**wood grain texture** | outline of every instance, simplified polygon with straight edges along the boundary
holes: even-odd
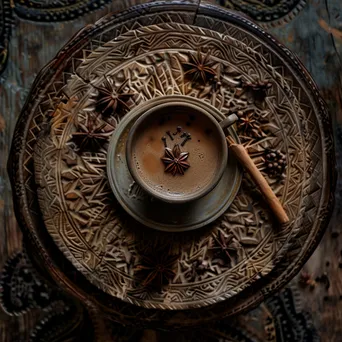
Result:
[[[103,16],[111,12],[119,11],[139,3],[148,2],[143,0],[114,0],[111,4],[101,9],[72,21],[56,23],[35,23],[23,20],[16,16],[9,47],[9,59],[5,70],[0,77],[0,269],[10,255],[22,248],[22,236],[14,214],[11,188],[7,173],[6,166],[13,133],[16,121],[31,86],[39,70],[50,61],[69,39],[80,29],[89,23],[94,22]],[[0,342],[9,342],[21,340],[26,341],[39,316],[38,312],[20,317],[8,316],[0,310]]]
[[[306,309],[312,313],[316,325],[320,333],[321,341],[326,342],[341,341],[342,327],[340,323],[342,319],[342,266],[341,262],[342,250],[342,220],[341,199],[342,185],[341,181],[342,163],[342,68],[341,60],[342,56],[342,3],[338,0],[311,0],[299,15],[290,23],[283,27],[268,30],[291,50],[295,52],[311,73],[327,103],[333,121],[337,159],[337,165],[339,176],[337,183],[335,210],[329,228],[317,249],[303,269],[314,279],[322,276],[325,271],[330,283],[330,287],[325,283],[318,282],[313,291],[307,288],[302,290],[302,294]]]
[[[147,1],[124,1],[118,0],[106,8],[71,22],[54,24],[37,24],[15,18],[15,27],[12,32],[7,69],[0,77],[0,216],[1,220],[0,231],[0,268],[9,255],[21,248],[21,234],[14,216],[11,191],[6,169],[6,162],[16,120],[31,85],[37,73],[81,27],[96,20],[112,10],[120,10],[127,6]],[[305,8],[288,25],[268,30],[295,53],[296,53],[314,77],[329,107],[334,123],[338,167],[340,174],[342,170],[342,48],[342,3],[338,0],[310,0]],[[341,322],[342,318],[342,274],[341,261],[342,239],[341,180],[338,179],[335,210],[329,229],[317,250],[305,266],[305,270],[315,278],[326,272],[330,280],[330,286],[327,290],[325,285],[318,283],[314,290],[303,289],[302,294],[305,300],[307,310],[311,311],[321,336],[321,341],[340,341],[342,330]],[[36,319],[35,315],[20,318],[10,317],[0,314],[0,341],[18,341],[18,331],[22,333],[21,338],[25,341],[28,331]]]

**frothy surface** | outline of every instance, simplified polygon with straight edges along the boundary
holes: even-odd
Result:
[[[220,137],[217,133],[217,127],[203,114],[183,107],[171,106],[166,111],[164,107],[163,113],[157,113],[153,114],[145,120],[144,124],[140,126],[135,135],[132,146],[133,158],[138,174],[148,186],[161,193],[180,196],[193,194],[201,190],[214,182],[216,173],[219,169],[221,164],[222,148]],[[189,154],[186,160],[191,166],[183,172],[184,174],[177,173],[174,175],[165,171],[166,166],[163,162],[161,158],[165,156],[165,145],[172,150],[177,143],[179,145],[181,152],[188,152]],[[186,134],[191,134],[191,140],[186,140]]]

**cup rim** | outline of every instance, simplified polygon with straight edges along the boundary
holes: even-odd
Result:
[[[134,123],[129,132],[126,143],[126,158],[129,171],[133,178],[142,189],[152,197],[165,202],[176,204],[191,202],[204,196],[214,189],[222,177],[223,174],[228,161],[228,148],[225,139],[226,138],[223,130],[214,116],[204,108],[184,99],[180,102],[178,98],[176,99],[168,98],[166,103],[161,103],[153,107],[146,110]],[[200,190],[187,195],[175,196],[171,196],[168,194],[164,194],[155,190],[144,181],[137,171],[132,155],[134,136],[137,131],[145,121],[147,119],[163,108],[172,105],[176,105],[182,107],[189,107],[196,110],[207,117],[212,122],[216,128],[215,134],[219,134],[222,148],[221,151],[222,153],[220,166],[212,182]]]

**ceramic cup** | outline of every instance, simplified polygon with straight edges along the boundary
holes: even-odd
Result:
[[[221,178],[228,161],[228,150],[224,130],[230,126],[238,119],[234,113],[220,122],[206,109],[207,104],[196,104],[192,101],[175,102],[169,101],[147,109],[133,125],[127,137],[126,150],[127,165],[133,178],[151,197],[170,203],[184,203],[196,200],[209,193],[217,184]]]

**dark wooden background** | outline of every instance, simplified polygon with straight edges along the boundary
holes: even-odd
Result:
[[[131,5],[148,1],[140,0],[114,0],[110,5],[73,21],[58,23],[38,23],[26,21],[15,16],[9,48],[9,57],[7,66],[0,78],[0,268],[12,253],[21,249],[21,235],[14,215],[11,190],[6,168],[8,153],[16,120],[31,85],[38,72],[57,52],[69,39],[72,35],[85,25],[94,21],[109,12],[121,10]],[[309,0],[303,10],[291,21],[279,27],[267,29],[291,50],[296,53],[311,73],[328,105],[334,125],[338,172],[342,172],[342,0]],[[305,310],[310,312],[323,342],[342,341],[342,208],[341,197],[342,185],[339,177],[337,185],[335,210],[329,228],[319,246],[303,269],[314,280],[324,274],[329,281],[330,286],[325,282],[313,282],[314,287],[305,286],[301,290]],[[15,317],[7,316],[0,311],[0,341],[16,341],[19,332],[25,340],[37,317],[34,311],[29,316]]]
[[[342,166],[342,59],[342,0],[311,0],[302,11],[287,25],[269,30],[275,36],[298,56],[313,76],[328,106],[333,121],[337,162],[337,167],[339,174],[337,185],[335,210],[329,227],[320,244],[303,269],[314,279],[325,274],[329,282],[329,287],[326,282],[317,284],[313,290],[308,287],[302,290],[303,302],[307,310],[312,314],[315,324],[318,329],[323,342],[335,342],[342,341],[342,205],[341,198],[342,184],[341,180]]]

